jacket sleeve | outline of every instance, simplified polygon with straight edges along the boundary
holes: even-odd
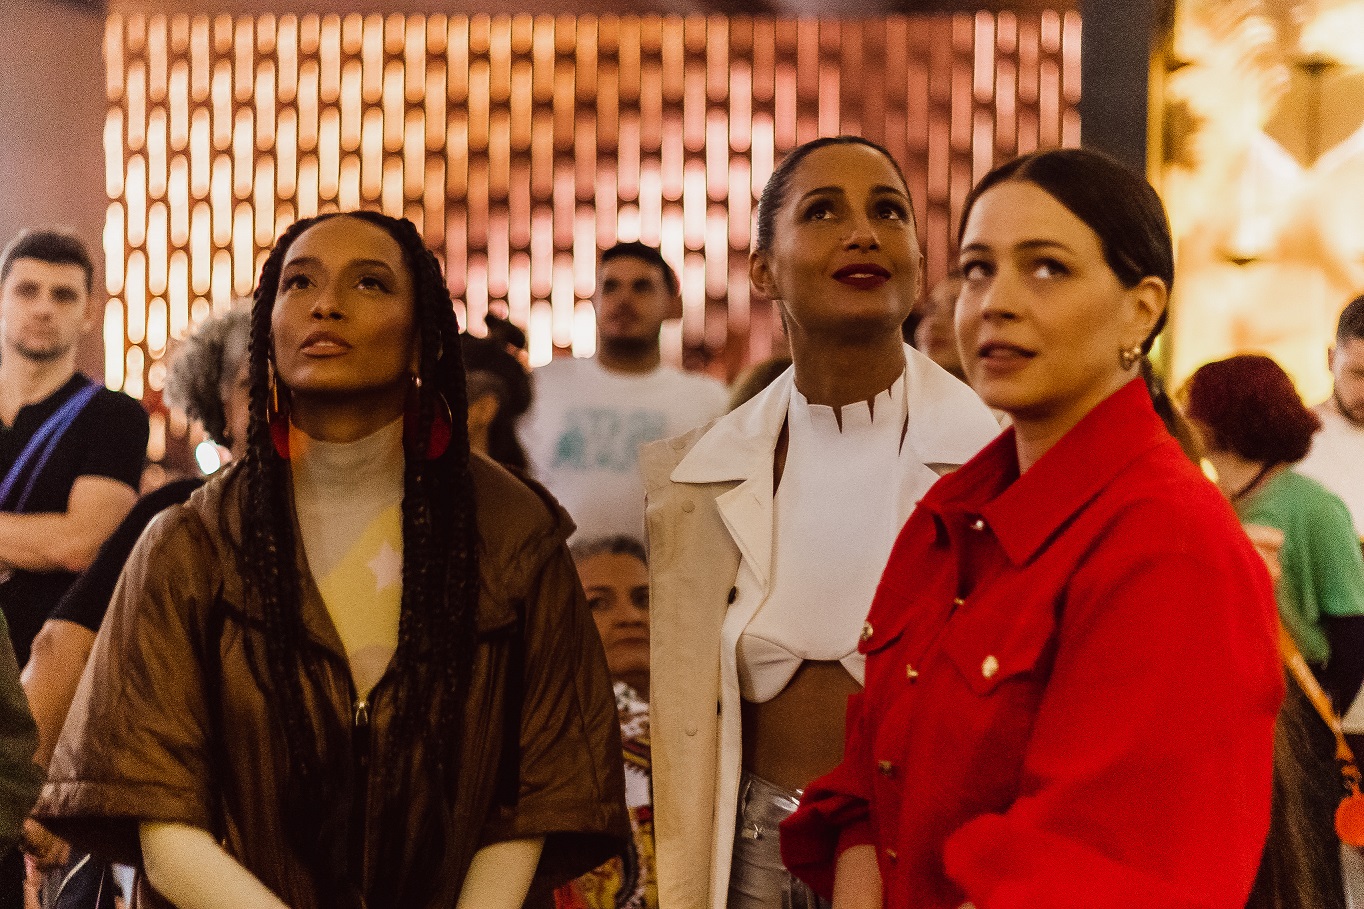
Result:
[[[945,869],[975,904],[990,909],[1239,909],[1244,903],[1261,855],[1269,820],[1273,727],[1284,686],[1274,646],[1274,602],[1267,574],[1252,551],[1222,525],[1170,528],[1160,508],[1139,505],[1107,535],[1072,578],[1061,612],[1054,664],[1026,753],[1019,797],[1005,813],[980,815],[956,831],[945,844]]]
[[[483,834],[483,844],[515,839],[546,837],[532,894],[542,893],[594,868],[621,851],[631,832],[624,800],[624,764],[615,699],[602,648],[566,545],[558,540],[542,558],[528,558],[523,567],[533,579],[523,608],[524,669],[519,747],[519,793],[514,808],[494,812]]]
[[[86,850],[111,860],[135,865],[140,857],[138,823],[150,820],[176,822],[212,830],[213,807],[211,767],[207,749],[208,717],[201,663],[194,644],[193,619],[213,597],[211,568],[216,556],[198,519],[179,507],[154,522],[136,546],[125,569],[83,675],[56,749],[35,815],[55,832]]]
[[[5,855],[18,840],[21,828],[37,796],[42,778],[41,770],[33,760],[37,742],[37,729],[19,680],[19,671],[6,624],[0,613],[0,856]]]
[[[863,719],[864,691],[849,696],[845,725],[845,749],[843,761],[831,772],[813,782],[805,791],[797,811],[780,824],[780,841],[783,863],[791,873],[813,888],[824,899],[831,901],[838,857],[851,846],[874,842],[869,811],[872,789],[869,777],[871,745]]]

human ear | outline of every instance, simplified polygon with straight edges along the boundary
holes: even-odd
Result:
[[[1154,276],[1147,276],[1126,292],[1134,334],[1141,334],[1134,340],[1134,344],[1140,344],[1148,338],[1168,306],[1168,288],[1163,280]]]
[[[769,300],[775,301],[780,299],[780,295],[777,291],[775,281],[771,271],[768,259],[768,253],[764,250],[754,250],[750,256],[749,269],[751,288],[761,296]]]

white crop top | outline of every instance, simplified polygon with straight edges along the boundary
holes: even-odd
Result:
[[[788,413],[788,447],[785,467],[774,498],[772,577],[768,596],[737,639],[739,688],[745,701],[764,702],[778,695],[804,661],[839,661],[860,684],[864,682],[865,660],[856,647],[875,590],[899,529],[895,480],[908,414],[906,383],[903,376],[871,402],[861,402],[841,408],[841,428],[833,407],[812,404],[793,387]]]

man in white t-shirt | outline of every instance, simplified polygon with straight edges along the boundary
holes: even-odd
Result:
[[[1332,396],[1315,409],[1324,426],[1315,436],[1309,453],[1296,469],[1301,473],[1316,480],[1343,499],[1359,532],[1364,532],[1364,295],[1346,305],[1339,319],[1335,343],[1327,355],[1334,381]]]
[[[666,318],[681,316],[678,277],[657,250],[639,242],[617,244],[602,253],[598,270],[597,317],[598,345],[595,359],[560,358],[534,371],[534,400],[520,427],[533,473],[561,501],[578,526],[577,537],[583,539],[624,534],[644,539],[644,492],[637,465],[637,450],[642,444],[679,435],[724,413],[727,399],[724,385],[713,378],[682,372],[660,362],[660,328]]]

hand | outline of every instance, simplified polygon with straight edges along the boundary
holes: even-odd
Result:
[[[1283,546],[1285,537],[1284,533],[1276,528],[1253,524],[1244,524],[1243,528],[1257,551],[1265,563],[1273,582],[1277,584],[1282,574],[1279,554]]]
[[[65,866],[70,861],[70,845],[65,841],[57,837],[32,818],[25,819],[22,833],[23,849],[37,869],[41,871],[48,871]]]

